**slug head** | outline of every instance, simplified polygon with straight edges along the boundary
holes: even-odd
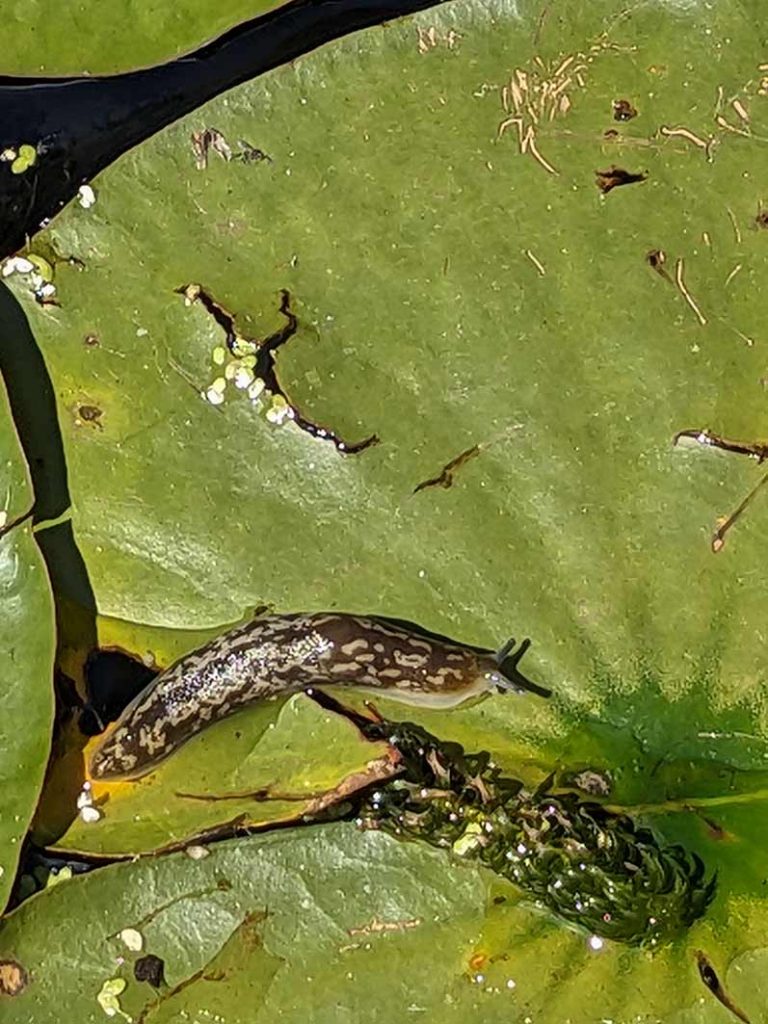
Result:
[[[518,666],[521,659],[531,645],[530,638],[525,638],[515,652],[514,648],[516,641],[511,637],[494,656],[495,667],[488,675],[490,685],[500,692],[513,692],[517,693],[530,692],[547,699],[551,695],[552,691],[537,684],[526,678],[521,672]]]

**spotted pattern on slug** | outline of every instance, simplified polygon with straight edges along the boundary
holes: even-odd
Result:
[[[146,773],[205,726],[257,701],[280,694],[285,695],[316,685],[341,684],[379,691],[402,701],[449,707],[502,684],[494,652],[461,644],[395,620],[336,613],[295,614],[263,617],[220,636],[203,647],[187,655],[157,677],[128,706],[91,756],[90,771],[92,778],[131,778]]]

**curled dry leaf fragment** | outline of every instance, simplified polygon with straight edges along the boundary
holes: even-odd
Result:
[[[203,170],[207,167],[209,150],[211,149],[223,159],[228,162],[232,159],[232,151],[223,134],[215,128],[206,128],[201,131],[192,133],[190,137],[198,170]]]

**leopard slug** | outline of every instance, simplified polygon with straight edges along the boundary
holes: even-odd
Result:
[[[516,665],[530,643],[525,640],[514,654],[512,639],[497,652],[459,643],[402,620],[340,613],[297,613],[262,617],[230,631],[185,656],[157,676],[125,709],[91,756],[90,773],[94,779],[135,778],[150,771],[187,740],[212,723],[258,701],[330,684],[343,684],[423,706],[450,708],[486,692],[529,690],[545,697],[551,692],[526,680]]]

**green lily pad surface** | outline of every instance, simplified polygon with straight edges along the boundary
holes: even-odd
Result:
[[[30,510],[33,501],[26,466],[10,414],[4,384],[0,378],[0,777],[3,781],[2,812],[0,816],[0,908],[5,906],[13,883],[22,843],[39,795],[49,751],[53,713],[53,620],[51,595],[45,568],[28,520],[23,519]]]
[[[279,5],[275,0],[228,0],[213,7],[202,0],[187,0],[168,6],[149,0],[85,0],[69,10],[48,1],[30,5],[12,0],[5,8],[5,38],[10,44],[3,56],[2,73],[35,76],[109,74],[155,64],[187,52],[243,21]]]
[[[133,1018],[166,1021],[213,1006],[227,1020],[245,1003],[265,1019],[388,1021],[419,1013],[436,1020],[719,1022],[730,1012],[701,975],[705,956],[727,998],[753,1020],[760,1011],[755,986],[768,941],[763,822],[768,777],[768,687],[764,670],[768,493],[765,480],[766,339],[768,72],[760,9],[750,4],[484,3],[462,0],[341,40],[216,99],[129,153],[94,181],[95,206],[71,205],[32,246],[83,262],[56,261],[57,306],[42,308],[18,285],[55,384],[70,478],[73,524],[101,613],[128,622],[159,628],[216,631],[263,604],[278,611],[347,610],[399,616],[469,643],[498,646],[512,633],[534,640],[521,667],[555,697],[498,696],[450,713],[376,702],[387,716],[416,718],[440,736],[490,750],[508,773],[531,780],[591,768],[611,776],[611,801],[699,853],[719,881],[714,905],[684,940],[658,952],[594,947],[473,867],[345,825],[235,840],[194,865],[177,856],[107,869],[34,898],[0,930],[0,947],[37,979],[24,994],[42,1022],[64,1003],[102,1020],[96,996],[113,976],[128,979],[119,1003]],[[166,961],[168,989],[139,989],[102,935],[157,927],[156,954]],[[57,950],[38,941],[56,913],[68,930],[60,949],[89,934],[94,943],[61,973]],[[218,794],[234,779],[236,748],[220,739],[232,759],[201,762],[201,780]],[[193,896],[186,925],[162,909],[194,892],[213,892],[212,930]],[[340,750],[335,739],[311,771],[333,786]],[[272,339],[276,379],[256,382],[260,342]],[[353,934],[359,922],[418,920],[429,924]],[[257,731],[260,709],[232,721]],[[300,750],[305,721],[285,733]]]
[[[98,998],[107,983],[125,981],[119,1008],[135,1020],[176,1021],[214,1017],[245,1022],[275,1019],[332,1021],[340,1019],[387,1021],[418,1014],[439,1020],[538,1021],[659,1020],[714,1022],[728,1020],[699,979],[694,958],[674,947],[655,954],[616,947],[595,949],[581,936],[518,902],[514,890],[439,853],[342,824],[219,844],[201,861],[180,853],[116,866],[60,884],[27,902],[8,920],[0,937],[0,955],[24,967],[30,984],[15,1000],[0,1001],[0,1020],[17,1020],[21,1012],[39,1024],[57,1020],[64,1001],[74,1020],[89,1022],[104,1019]],[[752,952],[726,970],[712,921],[696,924],[690,939],[707,951],[722,979],[749,1014],[759,1012],[759,992],[754,988],[765,953],[766,934],[761,928],[752,933]],[[164,983],[158,990],[135,980],[136,962],[148,955],[162,960]],[[732,922],[753,928],[755,919],[737,904]],[[53,969],[64,957],[69,971]]]
[[[39,833],[35,838],[63,849],[102,855],[134,854],[176,844],[195,834],[296,820],[318,808],[336,787],[346,783],[344,794],[389,776],[395,771],[384,744],[369,744],[351,724],[320,709],[301,694],[282,707],[271,703],[196,738],[154,772],[132,783],[93,783],[92,798],[102,817],[88,822],[77,816],[62,836]],[[328,759],[328,751],[333,750],[333,762]]]

